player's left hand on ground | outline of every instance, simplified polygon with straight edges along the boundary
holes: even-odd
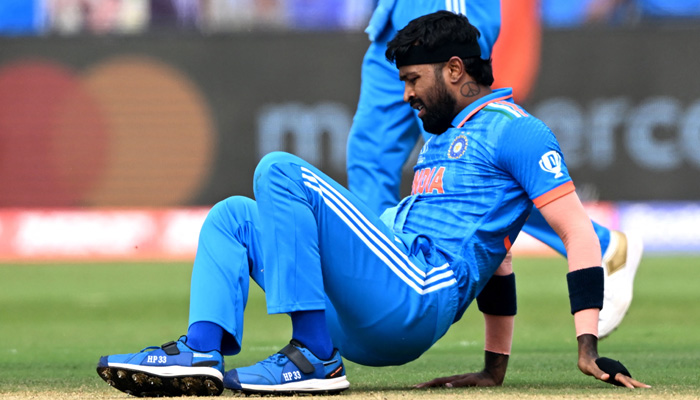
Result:
[[[414,385],[414,388],[445,387],[477,387],[500,386],[502,382],[497,382],[493,376],[482,371],[477,373],[470,373],[437,378],[430,381]]]
[[[604,357],[599,357],[597,350],[597,346],[598,338],[591,334],[583,334],[577,337],[579,348],[579,352],[578,367],[584,374],[593,376],[602,381],[619,386],[624,386],[630,388],[650,388],[651,386],[633,379],[627,369],[621,362]]]
[[[480,387],[499,386],[503,383],[506,373],[509,356],[508,354],[500,354],[485,350],[485,365],[482,371],[475,373],[469,373],[438,378],[413,386],[416,388],[439,387]]]
[[[632,378],[631,375],[625,366],[619,361],[604,357],[600,357],[595,360],[595,363],[599,370],[604,373],[601,375],[595,374],[596,378],[611,384],[618,386],[625,386],[629,388],[650,388],[651,386],[638,381]]]
[[[618,361],[605,357],[595,358],[596,359],[579,360],[579,369],[585,374],[594,376],[597,379],[618,386],[624,386],[630,388],[650,388],[651,386],[633,379],[631,375],[624,365]]]

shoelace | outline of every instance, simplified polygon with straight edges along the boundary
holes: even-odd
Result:
[[[259,362],[261,364],[269,364],[282,365],[287,361],[287,357],[283,354],[280,353],[276,353]]]

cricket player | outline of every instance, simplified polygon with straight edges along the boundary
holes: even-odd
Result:
[[[499,34],[501,22],[501,1],[483,0],[380,0],[366,30],[371,42],[363,61],[360,99],[348,139],[347,154],[348,188],[378,214],[398,203],[402,168],[421,135],[428,141],[430,135],[424,131],[414,110],[402,100],[403,86],[394,67],[384,56],[387,42],[395,35],[397,28],[403,27],[412,19],[434,11],[445,10],[466,15],[480,31],[479,43],[483,59],[489,59]],[[604,256],[602,264],[606,272],[604,306],[600,313],[599,332],[601,337],[607,336],[620,324],[632,301],[634,278],[642,256],[643,246],[640,237],[609,229],[592,221]],[[535,208],[522,230],[566,256],[566,250],[558,235]]]
[[[511,89],[491,90],[492,77],[490,61],[481,59],[477,29],[462,15],[441,11],[412,20],[388,45],[387,58],[395,62],[405,86],[404,99],[416,110],[431,138],[423,147],[416,166],[412,194],[379,216],[353,194],[308,163],[295,156],[279,152],[266,155],[256,168],[254,179],[255,200],[234,196],[215,205],[203,224],[191,282],[190,323],[187,335],[160,347],[149,347],[138,353],[103,356],[98,363],[97,373],[113,387],[138,396],[181,395],[219,395],[224,387],[248,394],[337,393],[349,387],[342,358],[367,366],[403,365],[421,356],[457,322],[475,298],[485,318],[486,331],[484,371],[439,378],[417,386],[499,386],[504,379],[512,341],[514,316],[516,311],[514,277],[507,254],[534,205],[562,239],[568,254],[567,279],[578,344],[578,369],[603,381],[633,388],[648,386],[634,379],[621,363],[597,355],[598,315],[603,302],[603,272],[600,248],[591,224],[575,192],[556,138],[545,125],[513,102]],[[243,316],[251,278],[265,290],[268,312],[290,314],[293,339],[279,352],[251,366],[225,370],[223,356],[240,352],[243,336]]]

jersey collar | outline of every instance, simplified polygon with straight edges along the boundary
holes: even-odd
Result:
[[[503,88],[501,89],[496,89],[490,94],[475,101],[465,108],[453,119],[452,126],[460,128],[474,115],[484,107],[493,102],[512,99],[512,88]]]

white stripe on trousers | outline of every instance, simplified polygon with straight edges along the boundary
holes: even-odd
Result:
[[[402,251],[397,248],[388,238],[365,218],[355,207],[352,203],[345,198],[334,188],[314,173],[306,168],[302,167],[304,184],[320,194],[326,204],[368,247],[382,261],[403,281],[420,294],[426,294],[442,288],[450,286],[456,283],[453,271],[449,269],[447,264],[431,269],[427,274],[415,266]]]

